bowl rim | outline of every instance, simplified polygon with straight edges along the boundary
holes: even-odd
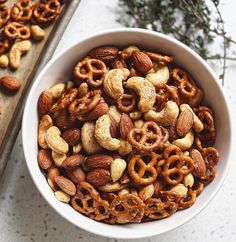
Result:
[[[230,165],[232,164],[231,160],[232,148],[232,117],[229,111],[230,106],[225,94],[223,87],[219,84],[217,76],[207,62],[194,51],[190,48],[181,42],[173,38],[162,33],[144,29],[136,28],[114,28],[101,31],[97,32],[94,34],[85,37],[77,41],[70,46],[61,51],[52,58],[44,67],[37,76],[29,92],[25,105],[22,122],[22,136],[23,150],[27,167],[29,171],[31,177],[35,185],[43,197],[52,208],[63,218],[77,227],[81,228],[86,231],[100,236],[119,239],[138,239],[145,238],[165,233],[179,227],[192,219],[204,209],[206,208],[216,195],[219,190],[223,184],[229,171]],[[138,33],[145,34],[161,38],[175,45],[177,45],[183,48],[188,52],[202,64],[213,78],[215,83],[220,91],[225,102],[226,110],[227,115],[228,113],[229,127],[229,145],[228,158],[225,169],[221,176],[218,184],[211,193],[208,199],[198,210],[182,219],[181,221],[173,224],[173,226],[170,226],[160,232],[153,231],[147,232],[142,235],[137,235],[130,233],[130,237],[124,236],[120,233],[115,234],[108,233],[104,230],[101,231],[94,229],[96,226],[91,228],[85,226],[81,223],[79,224],[65,216],[63,212],[55,206],[52,200],[44,194],[43,187],[37,182],[37,178],[33,175],[33,171],[30,164],[30,157],[27,156],[27,152],[28,146],[26,145],[27,133],[27,128],[25,124],[28,116],[27,114],[30,112],[30,102],[39,83],[42,77],[56,60],[62,57],[64,54],[83,42],[85,42],[96,37],[102,36],[107,34],[120,33],[118,32],[134,33]]]

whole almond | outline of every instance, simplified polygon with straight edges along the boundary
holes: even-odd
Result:
[[[53,168],[49,168],[47,171],[47,180],[49,185],[53,191],[55,191],[59,189],[59,188],[56,182],[55,183],[55,178],[58,176],[60,176],[60,170],[56,167],[51,167]]]
[[[204,160],[201,154],[198,150],[194,149],[190,152],[190,157],[193,159],[194,163],[194,167],[193,174],[198,177],[200,178],[205,177],[206,173],[206,165]]]
[[[92,155],[87,157],[87,158],[84,162],[82,166],[84,170],[89,171],[93,170],[94,169],[101,168],[110,170],[111,163],[113,160],[113,158],[111,156],[102,154],[95,154],[97,155]]]
[[[0,79],[0,85],[8,91],[13,92],[18,91],[21,87],[21,83],[17,78],[9,76],[5,76],[1,78]]]
[[[116,60],[111,64],[113,69],[124,68],[126,68],[127,67],[125,62],[120,60]]]
[[[78,184],[82,181],[85,181],[85,176],[86,176],[83,170],[79,167],[73,170],[65,170],[65,174],[67,178],[73,182],[73,183]]]
[[[53,101],[53,97],[51,93],[47,91],[44,91],[40,96],[38,102],[38,106],[39,116],[41,117],[46,114],[47,114],[52,105]]]
[[[56,122],[56,126],[60,129],[62,130],[66,130],[68,129],[77,127],[78,123],[78,119],[69,113],[65,112],[63,112],[63,113],[56,117],[55,122]]]
[[[108,104],[104,102],[102,102],[98,104],[95,108],[81,116],[82,117],[78,119],[81,119],[83,121],[90,121],[98,119],[101,115],[102,116],[108,112],[109,108]]]
[[[194,118],[193,114],[190,110],[186,109],[185,110],[181,112],[177,120],[176,127],[176,131],[178,135],[182,137],[186,135],[189,132],[193,125]]]
[[[85,158],[84,156],[80,154],[75,154],[77,155],[72,155],[67,157],[63,162],[61,166],[66,169],[74,169],[80,166],[83,162]]]
[[[106,63],[110,63],[114,61],[116,59],[119,52],[119,51],[116,47],[110,46],[103,46],[93,49],[89,54],[90,56],[96,59],[98,59],[104,61]]]
[[[52,165],[53,164],[53,160],[51,156],[51,154],[49,150],[41,149],[38,153],[38,163],[41,169],[45,170],[49,169]]]
[[[132,54],[132,61],[135,68],[139,71],[145,74],[150,70],[152,69],[153,65],[152,61],[151,60],[144,52],[138,51],[133,51]]]
[[[117,138],[118,133],[118,129],[115,119],[110,115],[109,115],[111,122],[110,129],[110,133],[112,138]]]
[[[111,179],[110,172],[108,170],[102,169],[99,168],[91,171],[87,173],[86,177],[86,181],[96,188],[104,185],[111,181]]]
[[[81,134],[80,129],[77,128],[67,129],[62,135],[62,137],[69,145],[70,146],[75,146],[80,142],[80,138]]]
[[[134,126],[132,121],[131,119],[127,114],[123,113],[122,113],[120,121],[120,133],[121,137],[125,140],[127,140],[127,136],[131,129],[133,129]]]
[[[67,177],[61,176],[56,176],[58,177],[54,177],[56,178],[54,179],[56,183],[61,189],[62,190],[67,194],[73,196],[75,195],[76,191],[76,187],[73,182],[66,178]]]

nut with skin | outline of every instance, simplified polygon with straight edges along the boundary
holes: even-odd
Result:
[[[130,154],[133,149],[131,144],[127,141],[122,139],[123,138],[118,139],[120,140],[120,146],[118,150],[118,154],[121,156],[125,156],[129,154]]]
[[[176,195],[181,198],[186,197],[188,190],[183,184],[179,184],[177,185],[172,188],[171,189],[170,191],[171,193]]]
[[[66,154],[62,153],[64,154],[55,153],[57,152],[52,151],[52,154],[51,155],[56,166],[61,167],[63,162],[66,158],[67,157]]]
[[[184,137],[176,140],[171,143],[177,146],[182,150],[186,150],[190,148],[192,145],[194,141],[194,135],[192,131],[190,130]]]
[[[206,165],[204,160],[201,154],[197,149],[193,149],[190,153],[190,157],[192,158],[194,162],[194,166],[193,175],[195,175],[195,176],[200,178],[204,178],[206,174]]]
[[[119,149],[120,145],[120,141],[118,139],[114,138],[111,137],[110,128],[111,124],[111,120],[109,116],[110,115],[104,115],[100,117],[99,117],[95,125],[95,137],[99,144],[106,149],[111,151]]]
[[[25,40],[23,41],[15,42],[11,48],[9,54],[9,62],[11,67],[15,69],[18,69],[20,66],[21,56],[26,53],[31,49],[32,44],[29,40]]]
[[[55,183],[55,178],[58,176],[60,176],[60,170],[56,167],[51,167],[53,168],[49,168],[47,172],[47,181],[50,187],[54,192],[58,190],[59,188],[56,182]]]
[[[155,88],[152,83],[147,80],[147,79],[140,77],[132,77],[127,80],[127,87],[134,90],[139,96],[140,100],[139,99],[138,108],[141,110],[139,111],[145,112],[149,111],[153,106],[156,100],[156,95]]]
[[[41,169],[45,170],[49,169],[52,165],[53,164],[53,160],[52,158],[49,150],[42,149],[40,150],[39,150],[37,158],[38,158],[38,163]]]
[[[50,92],[53,98],[53,99],[57,99],[61,97],[66,88],[66,85],[63,83],[59,83],[57,84],[53,85],[55,86],[50,87],[48,91]]]
[[[132,52],[131,57],[132,62],[135,68],[136,69],[142,73],[146,74],[147,73],[152,69],[153,65],[153,64],[150,58],[144,52],[138,51],[137,52],[136,50]]]
[[[110,63],[114,61],[116,59],[119,52],[119,51],[116,47],[110,46],[103,46],[95,48],[94,49],[90,51],[89,55],[94,58],[97,59],[98,59],[106,63]]]
[[[3,68],[7,68],[9,64],[9,60],[7,55],[1,55],[0,58],[0,67]]]
[[[107,192],[117,192],[123,189],[123,187],[124,189],[126,185],[124,184],[120,184],[119,182],[115,182],[113,183],[108,183],[105,185],[101,186],[98,188],[100,191]]]
[[[9,76],[4,76],[0,78],[0,86],[2,86],[5,90],[10,92],[14,92],[18,91],[21,87],[21,83],[17,78]]]
[[[69,129],[64,132],[63,131],[62,137],[68,144],[70,146],[76,146],[80,141],[80,130],[77,128],[71,128],[73,129]]]
[[[69,156],[63,161],[62,166],[63,168],[68,169],[74,169],[78,167],[80,167],[83,162],[85,158],[85,156],[80,154],[75,154],[77,155],[71,155]]]
[[[95,126],[93,122],[85,122],[81,130],[81,139],[83,148],[87,154],[92,154],[99,153],[103,149],[97,141],[95,137]]]
[[[90,171],[94,169],[101,168],[110,170],[110,167],[113,160],[112,156],[107,155],[103,154],[97,154],[89,156],[88,156],[86,160],[83,162],[83,166],[82,166],[85,171]]]
[[[114,182],[118,181],[121,177],[127,166],[127,164],[125,160],[121,159],[117,158],[119,159],[114,159],[111,163],[111,178],[113,182]]]
[[[119,125],[121,117],[121,113],[117,108],[117,107],[113,105],[111,106],[110,106],[107,114],[109,114],[115,121],[117,125]]]
[[[122,139],[127,140],[127,136],[131,129],[133,129],[134,126],[132,121],[130,117],[127,114],[123,113],[122,113],[120,121],[120,134]]]
[[[108,96],[116,100],[117,99],[124,93],[123,85],[123,81],[127,79],[130,73],[128,69],[124,68],[119,68],[121,69],[113,69],[107,72],[104,78],[103,83],[103,89]]]
[[[142,188],[141,189],[139,192],[138,196],[144,201],[145,201],[152,197],[154,193],[154,185],[152,184],[148,184],[150,185],[145,186]]]
[[[177,134],[181,137],[185,136],[191,129],[193,125],[194,119],[194,117],[191,111],[187,109],[186,109],[182,111],[181,112],[177,120],[176,125],[176,130]]]
[[[60,202],[69,203],[70,199],[70,196],[61,190],[57,190],[59,191],[54,192],[54,197],[55,195],[56,199],[60,201]]]
[[[47,91],[43,91],[45,92],[42,92],[39,98],[38,103],[38,108],[39,116],[42,117],[43,115],[47,114],[51,107],[53,102],[53,98],[51,93]]]
[[[144,77],[147,79],[155,86],[161,85],[167,83],[167,82],[169,79],[170,74],[169,73],[169,68],[166,66],[162,66],[160,67],[153,73],[149,73]]]
[[[98,168],[100,169],[95,169],[87,173],[86,177],[86,181],[96,188],[104,185],[110,182],[111,180],[110,172],[108,170],[102,169]]]
[[[174,123],[177,118],[179,114],[179,110],[178,106],[175,102],[171,101],[168,101],[165,105],[163,109],[159,112],[154,112],[156,111],[151,110],[144,114],[145,119],[148,121],[154,121],[159,125],[161,125],[165,127],[170,125]]]
[[[45,31],[41,28],[39,27],[41,26],[36,25],[32,25],[31,28],[31,35],[33,39],[37,41],[41,41],[45,36]]]
[[[78,168],[71,170],[65,170],[65,174],[67,178],[73,182],[74,184],[78,184],[83,181],[85,181],[85,176],[86,176],[83,170],[79,167]]]
[[[74,196],[76,192],[76,187],[73,182],[66,178],[67,177],[61,176],[56,176],[54,180],[55,180],[55,181],[58,186],[63,191],[67,194],[71,196]]]
[[[53,126],[53,122],[50,116],[48,115],[44,115],[41,119],[39,123],[38,134],[38,143],[41,148],[46,149],[48,148],[48,146],[45,139],[45,136],[48,129]]]
[[[180,110],[182,111],[186,110],[186,109],[191,111],[193,115],[193,126],[194,130],[198,133],[202,131],[203,129],[203,123],[201,121],[193,111],[191,107],[187,104],[181,104],[180,106]]]
[[[60,137],[61,133],[59,129],[55,126],[53,126],[46,130],[46,132],[45,139],[49,148],[53,150],[55,152],[61,154],[66,154],[68,152],[69,148],[69,146],[63,138]]]

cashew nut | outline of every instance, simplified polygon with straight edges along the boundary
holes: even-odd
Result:
[[[9,54],[9,62],[11,67],[15,69],[17,69],[19,68],[22,54],[27,53],[30,49],[32,45],[32,44],[29,40],[25,40],[23,41],[15,42],[11,48]]]
[[[190,148],[192,145],[194,141],[194,135],[192,131],[189,131],[184,137],[176,140],[171,143],[177,146],[182,150],[186,150]]]
[[[133,51],[140,51],[140,49],[138,47],[134,46],[130,45],[132,46],[129,46],[121,51],[124,52],[122,53],[129,55],[127,56],[131,56]]]
[[[192,174],[193,173],[189,173],[189,174],[185,176],[183,182],[186,188],[187,187],[192,187],[194,183],[194,178]]]
[[[143,120],[136,120],[134,123],[134,127],[137,128],[141,128],[143,126],[144,122]]]
[[[159,125],[161,125],[165,127],[170,125],[174,123],[177,118],[179,114],[179,110],[178,106],[175,102],[171,101],[168,101],[165,105],[165,106],[160,112],[156,112],[152,110],[151,110],[144,114],[145,119],[154,121]]]
[[[81,143],[79,143],[75,146],[73,146],[73,154],[77,154],[81,152],[82,148],[83,148]]]
[[[9,63],[9,59],[8,59],[7,55],[1,55],[0,58],[0,67],[2,68],[6,68],[7,67]]]
[[[139,195],[140,198],[144,201],[145,201],[153,196],[154,192],[154,185],[152,184],[145,186],[140,190],[138,195]]]
[[[109,109],[108,113],[115,121],[117,125],[119,125],[121,117],[121,113],[117,108],[117,107],[113,105],[109,107]]]
[[[114,182],[118,181],[121,177],[127,166],[127,164],[125,160],[117,158],[118,159],[114,159],[111,163],[111,177],[113,182]]]
[[[154,86],[156,86],[167,83],[167,82],[169,79],[169,70],[167,66],[162,66],[153,73],[148,73],[145,78],[149,80]]]
[[[123,84],[122,82],[127,79],[130,73],[128,69],[124,68],[120,68],[118,69],[114,69],[107,72],[103,81],[103,88],[106,94],[114,99],[117,99],[124,93]]]
[[[191,107],[187,104],[181,104],[180,106],[180,110],[183,111],[186,109],[190,110],[192,113],[194,117],[193,126],[194,130],[198,133],[202,131],[203,129],[203,123],[201,121],[193,111]]]
[[[62,153],[64,154],[55,153],[57,152],[52,151],[52,157],[56,166],[60,167],[61,166],[63,162],[66,158],[67,157],[66,154]]]
[[[65,203],[69,203],[70,200],[70,196],[61,190],[57,190],[59,191],[54,192],[54,194],[57,199],[58,200]]]
[[[120,139],[120,146],[118,150],[118,154],[121,156],[125,156],[131,153],[132,149],[132,148],[131,144],[127,141],[123,139]]]
[[[99,152],[103,149],[102,148],[98,143],[96,139],[94,134],[95,130],[95,124],[92,122],[85,122],[81,130],[81,139],[83,148],[87,154],[94,154]]]
[[[38,142],[39,146],[43,148],[43,149],[47,149],[48,147],[48,146],[45,139],[46,132],[52,125],[53,127],[53,122],[50,116],[48,115],[44,115],[41,119],[39,123],[38,136]]]
[[[129,114],[130,118],[133,120],[137,120],[141,118],[142,114],[143,113],[139,110],[135,110]]]
[[[181,198],[186,197],[188,190],[183,184],[179,184],[175,186],[170,190],[171,192],[172,193],[177,195],[177,196]]]
[[[118,139],[114,138],[111,137],[110,128],[111,124],[111,120],[109,116],[110,115],[105,114],[97,119],[95,126],[95,136],[99,144],[106,149],[111,150],[115,150],[119,149],[120,145],[120,141]]]
[[[88,92],[89,88],[87,83],[85,82],[81,84],[78,89],[78,96],[81,97],[85,96]]]
[[[129,189],[127,188],[123,188],[125,189],[120,190],[118,194],[120,195],[124,194],[128,194],[129,193]]]
[[[113,183],[108,183],[103,186],[101,186],[98,188],[100,191],[109,192],[117,192],[121,190],[127,185],[123,184],[118,183],[120,182],[115,182]]]
[[[49,89],[49,91],[52,95],[53,99],[56,99],[60,98],[65,90],[66,87],[64,83],[59,83],[57,84],[56,84]]]
[[[140,77],[132,77],[127,80],[127,87],[132,89],[139,95],[140,99],[138,105],[139,109],[143,112],[147,112],[148,111],[152,108],[154,104],[156,99],[156,95],[155,88],[151,82],[144,78]]]
[[[41,27],[37,25],[33,25],[32,24],[31,29],[32,38],[37,41],[41,41],[45,36],[45,31],[41,28],[39,28]]]
[[[55,152],[61,154],[65,154],[67,153],[69,149],[69,145],[67,143],[64,139],[60,137],[61,133],[61,131],[55,126],[53,126],[46,130],[46,132],[45,139],[49,148]]]

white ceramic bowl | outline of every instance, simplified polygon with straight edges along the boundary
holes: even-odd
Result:
[[[103,236],[127,239],[143,238],[160,234],[173,229],[183,224],[192,218],[197,214],[211,201],[222,184],[230,164],[229,158],[231,146],[231,124],[229,110],[223,91],[217,82],[217,78],[211,69],[203,59],[188,47],[176,40],[159,33],[138,29],[115,29],[100,33],[79,41],[78,43],[59,54],[48,63],[38,76],[29,94],[24,113],[22,128],[23,144],[24,152],[29,171],[36,186],[48,203],[64,218],[79,227],[90,232]],[[37,154],[38,150],[37,141],[37,130],[38,124],[37,107],[37,103],[40,93],[57,82],[64,82],[69,80],[74,66],[80,60],[93,48],[102,45],[109,45],[124,47],[130,45],[135,45],[148,50],[166,53],[174,56],[176,62],[187,70],[194,78],[199,86],[204,90],[206,101],[213,109],[215,113],[217,132],[217,138],[216,145],[221,155],[220,161],[217,167],[217,176],[213,182],[208,186],[204,190],[192,207],[183,211],[179,211],[170,217],[162,220],[139,224],[117,225],[109,225],[91,220],[77,212],[68,205],[58,201],[55,197],[37,163]]]

